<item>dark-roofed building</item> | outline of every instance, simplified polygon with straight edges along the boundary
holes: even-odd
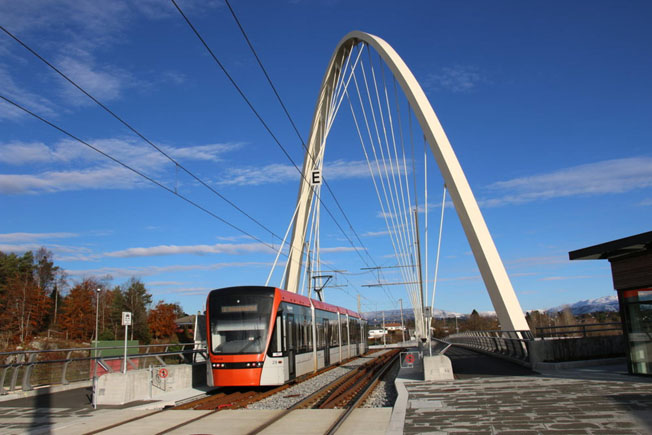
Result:
[[[569,252],[569,260],[582,260],[607,259],[611,264],[613,284],[618,294],[623,329],[628,346],[628,351],[627,355],[629,371],[633,374],[652,375],[652,231]]]

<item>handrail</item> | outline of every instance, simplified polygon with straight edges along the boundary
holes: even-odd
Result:
[[[66,374],[71,363],[75,362],[94,361],[109,372],[113,371],[107,361],[124,359],[124,355],[102,356],[102,351],[116,349],[124,349],[124,346],[105,346],[103,347],[93,347],[58,349],[17,351],[0,353],[0,356],[8,356],[4,361],[15,355],[17,361],[8,363],[0,364],[0,394],[4,395],[13,392],[17,389],[17,384],[19,372],[22,368],[22,391],[28,391],[32,389],[32,374],[35,367],[50,364],[62,364],[62,371],[59,383],[65,385],[69,383]],[[134,368],[136,367],[132,361],[141,358],[155,358],[162,366],[167,364],[161,357],[168,356],[177,356],[183,359],[188,355],[192,355],[190,361],[197,362],[197,355],[201,355],[205,361],[207,357],[205,345],[195,342],[191,343],[174,343],[128,346],[128,348],[145,348],[145,352],[127,354],[127,362]],[[39,354],[45,354],[54,352],[64,352],[68,355],[63,359],[46,360],[38,361]],[[14,369],[10,379],[9,391],[5,390],[5,380],[10,369]],[[73,357],[73,352],[88,352],[88,356]],[[164,351],[154,352],[149,352],[150,348],[164,348]],[[88,380],[91,376],[90,369],[92,364],[88,365]],[[169,351],[169,348],[174,346],[181,349]],[[85,378],[86,371],[84,368],[82,377]],[[52,384],[52,379],[47,383]]]
[[[543,338],[571,334],[582,334],[582,337],[587,337],[587,333],[599,332],[618,331],[622,333],[622,323],[618,322],[610,322],[606,323],[590,323],[570,325],[562,325],[539,327],[536,328],[537,336]]]
[[[446,337],[446,341],[459,345],[505,356],[523,361],[529,361],[529,342],[535,340],[530,330],[489,330],[487,331],[467,331],[454,334]]]
[[[19,354],[44,353],[60,352],[75,351],[91,351],[96,350],[119,349],[124,349],[124,346],[120,345],[121,346],[106,346],[98,347],[90,346],[92,347],[74,348],[53,349],[35,350],[19,350],[8,352],[0,352],[0,356],[6,355]],[[186,346],[191,345],[193,346],[197,343],[191,342],[187,343],[174,343],[152,344],[146,344],[128,345],[127,348],[144,347],[152,347],[175,346]]]

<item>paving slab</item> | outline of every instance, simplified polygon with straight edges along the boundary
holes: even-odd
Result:
[[[267,435],[295,435],[318,434],[324,434],[335,421],[344,411],[340,409],[300,409],[291,412],[285,417],[260,433]]]
[[[80,435],[99,430],[112,425],[118,422],[140,417],[151,413],[152,411],[124,409],[126,410],[99,410],[92,413],[88,418],[80,419],[60,420],[51,427],[45,429],[44,434]]]
[[[211,414],[195,422],[189,424],[169,433],[171,434],[180,435],[192,433],[193,434],[228,434],[236,435],[249,433],[274,416],[282,412],[282,410],[246,410],[226,410]],[[175,413],[182,413],[185,411],[168,411]]]
[[[558,378],[549,378],[541,376],[514,376],[508,377],[470,378],[436,383],[417,382],[406,384],[409,397],[405,420],[404,433],[420,433],[424,431],[482,433],[528,432],[539,433],[607,433],[614,430],[625,430],[632,434],[652,434],[652,384],[631,379],[627,382]]]
[[[156,413],[152,415],[120,426],[100,433],[107,435],[140,435],[156,433],[164,431],[182,423],[207,414],[212,411],[188,410],[181,411],[172,411]]]

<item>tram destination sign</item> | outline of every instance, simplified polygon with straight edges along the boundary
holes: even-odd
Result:
[[[252,304],[248,305],[244,305],[226,306],[222,306],[221,308],[221,312],[224,313],[230,313],[253,312],[257,312],[258,309],[257,304]]]

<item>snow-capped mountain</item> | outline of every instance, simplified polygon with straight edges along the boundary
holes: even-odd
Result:
[[[554,314],[561,311],[566,307],[569,307],[574,315],[579,315],[594,312],[604,311],[611,312],[615,312],[619,311],[618,299],[616,295],[611,295],[594,299],[584,300],[569,304],[561,305],[551,308],[537,310],[550,314]],[[445,310],[435,309],[434,317],[439,319],[456,317],[465,318],[469,315]],[[388,310],[384,312],[386,323],[393,322],[400,322],[401,318],[401,310]],[[362,313],[364,318],[373,322],[374,320],[379,321],[383,318],[383,311],[373,311],[371,312]],[[414,319],[414,314],[412,308],[404,308],[403,313],[404,320]],[[495,316],[495,311],[485,311],[478,313],[482,316]]]
[[[433,314],[435,318],[441,319],[442,318],[465,317],[466,315],[450,311],[435,309]],[[384,311],[385,322],[400,322],[401,318],[401,309],[397,310],[390,310]],[[383,311],[374,311],[362,313],[363,317],[368,320],[373,322],[374,320],[379,321],[383,318]],[[414,313],[412,308],[404,308],[403,313],[403,320],[414,320]]]
[[[615,294],[594,299],[584,300],[571,304],[562,305],[544,310],[547,313],[556,313],[563,310],[564,308],[569,307],[574,315],[577,315],[600,311],[615,312],[619,311],[618,297]]]

